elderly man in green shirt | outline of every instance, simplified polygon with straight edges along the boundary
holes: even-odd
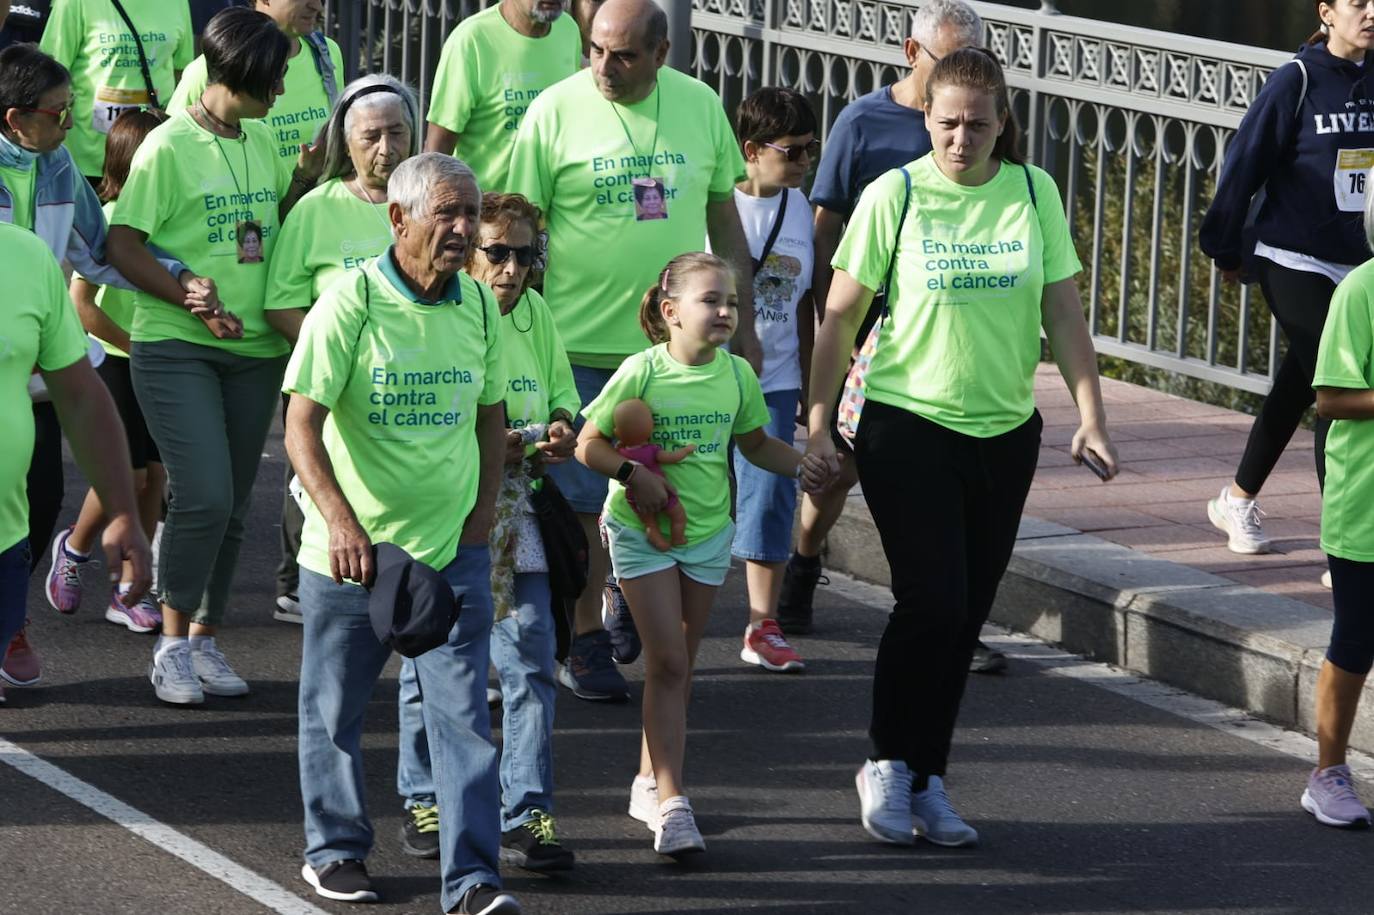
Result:
[[[577,72],[581,64],[581,37],[575,20],[564,14],[561,0],[505,0],[463,20],[452,32],[443,47],[430,102],[425,150],[456,155],[473,168],[484,191],[504,191],[507,185],[512,145],[529,105],[545,88]]]
[[[710,248],[734,265],[740,292],[739,327],[732,348],[760,368],[761,351],[753,330],[752,264],[733,196],[734,185],[745,176],[744,162],[718,95],[702,82],[664,66],[669,48],[666,15],[650,0],[608,0],[596,14],[590,38],[591,66],[548,88],[531,103],[515,140],[508,190],[522,194],[546,213],[549,242],[544,292],[569,355],[581,402],[591,402],[624,359],[648,346],[636,317],[645,288],[653,286],[665,264],[677,254]],[[601,582],[609,566],[595,524],[607,491],[607,479],[571,462],[550,471],[584,524],[592,547],[590,586],[576,604],[575,638],[560,680],[582,699],[625,702],[629,690],[614,664],[610,635],[601,628]],[[612,582],[605,597],[612,626],[629,636],[629,611]],[[653,186],[663,199],[666,218],[636,209],[636,189]],[[615,659],[627,664],[637,653],[637,640],[626,638],[614,649]]]

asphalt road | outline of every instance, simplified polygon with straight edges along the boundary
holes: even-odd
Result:
[[[738,661],[738,638],[745,621],[741,576],[735,572],[722,592],[703,652],[693,695],[687,782],[710,853],[694,867],[666,863],[652,852],[649,832],[624,813],[637,753],[639,665],[630,668],[636,701],[624,706],[595,706],[559,692],[556,752],[559,833],[578,856],[577,870],[557,880],[509,871],[505,879],[529,913],[644,913],[737,911],[881,913],[1092,912],[1368,912],[1374,909],[1373,833],[1349,833],[1316,826],[1297,806],[1307,762],[1017,659],[1006,676],[975,678],[968,693],[948,784],[954,800],[984,837],[978,850],[888,847],[869,840],[859,826],[852,777],[864,754],[871,662],[885,615],[869,590],[835,586],[820,591],[817,635],[797,641],[810,666],[802,676],[768,675]],[[157,703],[145,674],[153,640],[103,622],[98,571],[79,614],[63,618],[48,608],[34,579],[31,632],[46,661],[42,686],[10,690],[0,723],[2,736],[305,901],[331,912],[357,909],[315,898],[299,877],[301,834],[294,717],[300,629],[270,618],[281,448],[275,434],[264,462],[234,603],[220,642],[254,690],[246,699],[214,699],[194,710]],[[4,763],[0,753],[0,913],[251,913],[271,911],[219,880]],[[369,803],[379,839],[368,866],[384,899],[376,913],[437,912],[437,862],[410,860],[396,846],[401,810],[395,791],[395,664],[373,695],[365,737]],[[69,476],[68,507],[79,502],[79,477]]]

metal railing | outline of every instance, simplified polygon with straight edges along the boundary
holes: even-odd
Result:
[[[1279,52],[1059,15],[1048,1],[1039,12],[974,1],[987,26],[985,42],[1005,66],[1031,159],[1056,175],[1085,270],[1081,286],[1099,353],[1257,394],[1267,391],[1280,354],[1278,332],[1257,291],[1226,285],[1197,246],[1197,229],[1215,186],[1226,143],[1270,71],[1287,58]],[[766,85],[788,85],[810,96],[827,131],[845,103],[908,72],[901,41],[908,35],[917,0],[693,0],[693,74],[715,88],[729,111],[750,91]],[[332,0],[329,24],[353,66],[384,70],[412,81],[427,99],[442,40],[460,18],[488,4],[479,0]]]

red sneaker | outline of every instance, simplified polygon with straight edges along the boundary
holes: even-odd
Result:
[[[746,629],[740,654],[741,659],[771,671],[786,672],[804,670],[805,664],[801,657],[787,642],[776,620],[769,619],[762,622],[757,628],[751,627]]]
[[[41,662],[38,654],[26,638],[26,625],[12,639],[0,667],[0,678],[16,686],[32,686],[41,680]]]

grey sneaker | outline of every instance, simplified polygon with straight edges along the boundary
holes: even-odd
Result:
[[[1324,825],[1346,828],[1367,828],[1371,821],[1370,814],[1356,792],[1348,764],[1313,770],[1301,798],[1302,807]]]
[[[930,775],[926,790],[911,793],[911,810],[914,833],[932,843],[947,847],[959,847],[975,845],[979,839],[977,831],[965,822],[954,809],[945,791],[941,777]]]
[[[1264,535],[1261,523],[1262,513],[1254,500],[1235,499],[1230,494],[1229,485],[1223,487],[1218,497],[1208,502],[1207,509],[1209,519],[1214,526],[1228,534],[1228,548],[1233,552],[1245,555],[1263,554],[1270,551],[1272,544]]]
[[[205,694],[229,697],[246,695],[249,691],[248,684],[235,672],[215,643],[213,638],[196,640],[196,647],[190,651],[192,667]]]
[[[704,841],[696,825],[690,803],[686,797],[679,795],[663,801],[658,810],[657,823],[654,828],[654,850],[660,854],[674,857],[705,852],[706,848]]]
[[[904,762],[895,760],[867,760],[856,775],[856,785],[861,803],[861,820],[864,828],[871,836],[885,842],[902,845],[913,845],[915,840],[912,810],[912,774]]]
[[[155,652],[149,675],[158,699],[171,704],[200,704],[204,702],[204,693],[199,679],[192,668],[189,644],[183,640],[166,644]]]

